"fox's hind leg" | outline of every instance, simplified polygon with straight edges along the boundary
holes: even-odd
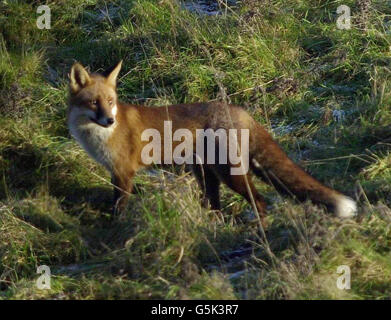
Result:
[[[226,185],[231,189],[241,195],[251,204],[253,199],[263,225],[265,228],[267,225],[265,219],[266,213],[266,209],[267,205],[262,195],[260,195],[253,184],[250,174],[244,175],[232,175],[230,171],[230,165],[220,165],[216,166],[217,174]]]
[[[214,174],[212,170],[211,170],[205,166],[201,165],[193,165],[192,168],[194,175],[195,175],[200,186],[203,194],[202,201],[202,206],[208,208],[206,207],[210,206],[212,210],[220,210],[220,192],[219,194],[220,181],[218,177]]]

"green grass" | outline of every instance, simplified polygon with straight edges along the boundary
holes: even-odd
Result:
[[[154,299],[391,299],[391,160],[390,156],[391,122],[391,33],[390,29],[391,7],[385,1],[373,0],[366,30],[354,24],[351,30],[338,30],[336,8],[341,4],[349,5],[354,16],[360,15],[355,1],[270,0],[266,1],[247,0],[217,16],[203,16],[189,12],[173,1],[135,0],[74,0],[65,2],[47,0],[52,12],[52,29],[43,31],[36,27],[36,7],[43,2],[0,1],[0,295],[0,299]],[[140,173],[136,178],[141,191],[132,197],[127,211],[115,220],[110,219],[111,188],[108,174],[88,157],[69,135],[66,125],[67,75],[73,62],[78,60],[92,71],[101,71],[120,60],[124,61],[118,88],[121,99],[128,102],[155,105],[221,99],[223,89],[233,103],[240,104],[272,133],[289,155],[320,180],[356,198],[360,205],[360,216],[354,221],[340,221],[324,210],[309,203],[299,204],[281,197],[271,188],[258,184],[270,204],[267,242],[256,227],[247,222],[250,205],[224,187],[222,198],[224,215],[202,209],[199,204],[199,190],[194,179],[183,171]],[[44,264],[50,266],[52,273],[51,290],[38,290],[36,268]],[[351,266],[351,290],[339,290],[336,285],[339,265]],[[335,111],[343,115],[338,122]]]

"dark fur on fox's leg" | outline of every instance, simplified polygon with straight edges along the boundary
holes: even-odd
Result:
[[[213,172],[205,166],[199,165],[194,165],[192,169],[202,190],[202,205],[205,209],[209,207],[213,210],[220,210],[220,192],[219,194],[220,181]]]
[[[266,209],[267,205],[263,196],[259,194],[255,187],[249,174],[245,175],[233,175],[229,174],[231,167],[228,165],[220,165],[216,167],[216,171],[224,183],[231,189],[241,195],[246,199],[249,204],[252,204],[252,199],[254,200],[256,208],[261,219],[262,224],[265,228],[267,227],[266,216]]]
[[[112,179],[112,183],[114,186],[113,212],[114,215],[117,215],[125,209],[129,199],[130,194],[134,193],[134,190],[132,180],[134,174],[131,171],[128,175],[122,176],[118,176],[113,175]]]

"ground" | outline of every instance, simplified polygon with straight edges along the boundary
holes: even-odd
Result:
[[[175,299],[391,299],[391,124],[391,5],[385,1],[244,0],[212,7],[218,14],[199,13],[175,1],[131,0],[58,0],[52,1],[0,1],[0,299],[128,299],[151,298]],[[322,208],[309,203],[300,204],[281,196],[273,189],[262,184],[257,185],[269,203],[269,227],[264,235],[259,226],[248,223],[252,208],[239,196],[223,188],[223,215],[200,208],[199,190],[194,178],[182,169],[142,172],[135,178],[141,189],[132,197],[126,212],[116,219],[110,219],[111,190],[108,173],[87,156],[71,137],[66,126],[67,74],[74,61],[79,61],[91,71],[102,71],[120,60],[124,62],[118,89],[121,100],[149,106],[220,99],[224,98],[241,105],[258,121],[263,124],[293,159],[321,181],[359,200],[359,216],[352,220],[340,220]],[[51,10],[51,29],[37,29],[38,5],[48,3]],[[337,29],[338,5],[349,5],[352,14],[351,29]],[[48,264],[52,273],[50,290],[37,289],[37,268]],[[348,266],[351,271],[351,289],[337,289],[338,266]]]

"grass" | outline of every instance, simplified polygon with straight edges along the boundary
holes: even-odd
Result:
[[[360,14],[355,1],[264,0],[260,1],[247,0],[225,8],[219,16],[198,15],[182,8],[176,1],[134,0],[93,0],[47,1],[52,13],[52,29],[43,31],[36,27],[36,8],[41,1],[26,2],[14,0],[0,2],[0,153],[0,299],[277,299],[391,299],[391,162],[390,158],[391,48],[390,28],[391,8],[386,2],[374,0],[364,28],[355,24]],[[121,100],[150,106],[220,99],[222,87],[231,101],[241,105],[273,134],[289,155],[320,180],[356,198],[360,205],[360,216],[354,221],[340,221],[324,210],[309,203],[299,204],[281,197],[269,187],[258,185],[270,204],[267,240],[248,221],[252,209],[243,199],[224,188],[222,198],[224,215],[202,209],[199,204],[199,190],[193,177],[183,170],[142,172],[138,175],[139,193],[132,197],[127,211],[117,219],[110,219],[111,191],[108,174],[88,157],[70,136],[66,127],[67,74],[73,61],[80,61],[92,71],[101,71],[121,59],[125,60],[118,88]],[[338,30],[336,8],[341,4],[350,5],[353,15],[351,30]],[[50,266],[52,273],[51,290],[38,290],[36,268],[44,264]],[[339,290],[336,285],[339,265],[351,266],[351,290]]]

